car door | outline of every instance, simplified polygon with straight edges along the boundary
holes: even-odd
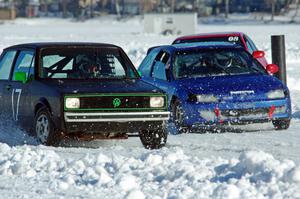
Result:
[[[26,120],[32,113],[30,103],[31,99],[30,90],[30,82],[25,82],[17,81],[17,73],[26,73],[26,80],[30,79],[33,75],[34,71],[34,51],[29,49],[23,49],[18,52],[16,60],[14,65],[10,83],[8,86],[11,87],[10,92],[10,97],[11,105],[8,112],[13,120],[18,122],[20,124],[25,127],[27,124],[31,124],[31,122]]]
[[[151,49],[147,50],[150,51],[140,65],[138,69],[138,70],[141,75],[143,80],[148,82],[152,83],[150,78],[151,76],[151,74],[153,63],[157,55],[160,51],[159,48],[153,48],[155,49]]]
[[[156,48],[151,50],[151,51],[143,61],[140,66],[139,68],[139,72],[141,72],[142,76],[142,80],[151,84],[165,91],[168,95],[168,96],[170,100],[172,96],[175,90],[175,89],[172,85],[167,76],[168,72],[170,74],[169,68],[171,63],[171,54],[165,50],[163,50],[159,48]]]
[[[0,114],[2,118],[2,119],[6,119],[10,118],[11,114],[10,110],[11,104],[11,90],[12,90],[11,86],[11,82],[10,80],[13,63],[14,63],[17,52],[17,50],[5,50],[2,54],[0,60],[0,102],[1,100],[0,107]]]
[[[167,67],[166,68],[167,64],[170,64],[170,58],[171,58],[169,53],[163,50],[159,52],[153,64],[151,72],[151,78],[153,82],[154,85],[160,88],[165,91],[168,89],[169,83],[167,79],[166,71]]]
[[[151,79],[152,84],[157,87],[161,89],[167,93],[169,98],[172,96],[175,90],[175,89],[170,81],[170,70],[171,58],[171,54],[167,51],[161,50],[157,55],[153,63],[151,71],[151,75],[150,75],[149,79]]]

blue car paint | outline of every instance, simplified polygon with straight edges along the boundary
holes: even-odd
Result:
[[[247,118],[247,121],[253,121],[277,119],[291,119],[291,102],[288,88],[279,80],[275,77],[267,74],[254,74],[226,75],[218,76],[177,79],[170,73],[169,81],[162,80],[151,77],[151,75],[142,75],[143,80],[156,86],[163,90],[168,94],[169,104],[169,110],[171,111],[172,100],[176,98],[180,100],[184,113],[184,124],[187,126],[192,126],[200,124],[227,122],[236,122],[237,118],[226,118],[222,120],[215,115],[215,117],[209,120],[201,117],[201,111],[205,111],[209,110],[212,112],[217,109],[221,110],[239,110],[265,108],[269,109],[273,106],[278,107],[285,107],[286,111],[283,113],[278,113],[274,112],[271,117],[261,116],[256,115],[253,117]],[[150,50],[158,52],[162,50],[171,53],[171,59],[170,70],[173,71],[173,56],[175,51],[178,50],[195,49],[193,48],[205,49],[214,48],[225,49],[242,48],[237,45],[220,43],[210,44],[179,45],[161,46]],[[191,94],[212,94],[219,97],[219,101],[215,103],[203,103],[193,102],[188,99]],[[282,89],[286,94],[285,98],[272,100],[267,99],[266,92]],[[254,91],[254,94],[235,94],[231,95],[230,92],[235,91],[244,91],[249,90]],[[152,67],[153,62],[149,63],[143,61],[138,70]],[[242,121],[243,119],[237,119]]]

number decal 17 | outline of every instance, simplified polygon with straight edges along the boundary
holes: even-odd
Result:
[[[16,121],[18,121],[19,107],[20,99],[22,91],[22,89],[13,89],[12,92],[12,109],[13,119]],[[17,94],[18,92],[17,99],[17,103],[15,108],[15,106],[14,97],[16,92]]]

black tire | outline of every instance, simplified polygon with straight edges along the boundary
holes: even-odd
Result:
[[[274,120],[272,121],[273,125],[274,126],[276,130],[285,130],[289,128],[290,124],[290,119],[277,119],[279,120]]]
[[[139,134],[140,139],[143,145],[146,149],[158,149],[164,147],[167,141],[167,132],[164,130],[142,130]]]
[[[55,145],[57,144],[59,140],[58,138],[58,134],[56,130],[50,113],[47,107],[41,107],[37,112],[35,116],[34,123],[34,135],[38,141],[40,143],[46,145]],[[48,133],[48,134],[46,133],[47,131]]]
[[[184,117],[184,113],[182,108],[181,103],[180,101],[176,99],[174,103],[173,102],[171,109],[172,107],[172,122],[174,123],[175,129],[177,133],[177,134],[188,133],[189,131],[188,127],[184,126],[183,117]]]

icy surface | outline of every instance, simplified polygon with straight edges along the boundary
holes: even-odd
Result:
[[[208,25],[199,24],[199,32],[239,31],[247,33],[255,42],[259,48],[266,51],[268,60],[270,60],[270,34],[286,34],[288,85],[291,91],[293,110],[293,118],[290,129],[283,131],[275,131],[271,124],[261,125],[254,125],[248,128],[247,132],[240,134],[233,133],[215,134],[187,134],[174,136],[170,135],[167,147],[161,150],[148,151],[143,148],[138,138],[134,137],[127,140],[95,142],[97,149],[83,148],[58,148],[39,146],[34,140],[16,127],[0,122],[0,198],[152,198],[231,198],[300,198],[300,79],[300,25],[255,25],[251,23],[246,24]],[[0,25],[0,51],[7,46],[20,43],[47,41],[82,41],[112,43],[119,45],[124,48],[137,68],[149,47],[158,45],[171,43],[177,36],[163,36],[143,33],[142,19],[138,18],[127,21],[116,21],[108,17],[79,23],[68,20],[48,19],[21,19],[11,22],[5,22]]]

